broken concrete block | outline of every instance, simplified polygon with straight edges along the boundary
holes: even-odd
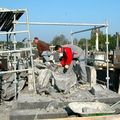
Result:
[[[96,85],[96,71],[94,67],[90,66],[86,66],[87,76],[88,81],[90,84],[92,86]]]
[[[55,80],[55,86],[57,87],[58,91],[68,91],[71,87],[75,85],[77,81],[77,78],[74,72],[71,70],[72,71],[67,73],[63,74],[65,73],[52,72],[53,76]]]
[[[98,85],[93,86],[90,91],[93,95],[97,95],[101,94],[102,91],[103,93],[106,88],[105,86],[97,84]]]

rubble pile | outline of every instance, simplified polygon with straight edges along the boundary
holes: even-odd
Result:
[[[72,69],[66,73],[64,75],[62,66],[61,68],[56,68],[56,65],[53,65],[49,64],[49,65],[41,63],[42,62],[38,61],[34,64],[36,65],[35,67],[36,83],[36,88],[38,93],[41,94],[43,92],[49,93],[49,94],[51,93],[51,89],[54,89],[54,91],[59,92],[65,92],[63,93],[69,92],[71,88],[75,85],[76,85],[77,81],[77,78],[73,70]]]

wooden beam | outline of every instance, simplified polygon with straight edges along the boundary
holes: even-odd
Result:
[[[43,119],[46,120],[120,120],[120,113],[119,115],[115,115],[103,116],[98,116],[84,117],[72,117],[70,118],[71,117],[67,118],[62,118],[48,119]],[[38,120],[39,120],[39,119],[38,118]]]

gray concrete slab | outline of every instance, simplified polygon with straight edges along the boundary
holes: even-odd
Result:
[[[47,119],[50,118],[48,119],[53,118],[63,118],[68,117],[68,113],[64,110],[58,111],[53,111],[49,112],[45,111],[47,112],[38,109],[35,109],[31,110],[17,110],[13,112],[10,113],[10,117],[9,120],[30,120],[43,119]]]
[[[89,85],[85,85],[85,86],[78,85],[71,89],[69,93],[55,92],[55,91],[50,94],[44,94],[38,95],[40,94],[26,93],[28,92],[21,93],[19,94],[17,102],[14,105],[14,109],[11,110],[10,115],[10,120],[27,120],[42,119],[59,118],[64,117],[68,117],[73,114],[68,108],[68,103],[76,101],[84,102],[87,101],[95,101],[97,100],[101,102],[109,103],[111,104],[116,102],[120,99],[120,95],[119,95],[116,93],[107,89],[104,89],[98,94],[93,95],[90,91]]]

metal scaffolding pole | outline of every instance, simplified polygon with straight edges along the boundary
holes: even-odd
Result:
[[[0,76],[2,74],[9,73],[22,72],[28,71],[30,69],[23,69],[19,70],[15,70],[3,71],[0,72]]]
[[[10,50],[4,51],[0,51],[0,54],[9,53],[16,53],[26,51],[30,51],[30,48],[25,48],[27,49],[15,50]]]
[[[13,23],[24,25],[24,24],[35,25],[51,25],[54,26],[52,25],[57,26],[106,26],[106,24],[98,24],[84,23],[57,23],[43,22],[15,22]]]
[[[13,10],[9,9],[11,10],[7,9],[0,9],[0,12],[14,12],[23,11],[24,13],[25,9],[11,9]]]
[[[33,79],[33,85],[34,93],[36,93],[36,89],[35,80],[34,68],[33,59],[32,48],[31,41],[30,30],[29,21],[28,10],[26,8],[26,17],[27,25],[26,23],[27,26],[28,32],[29,30],[28,35],[29,39],[30,51],[31,64],[32,70],[32,79],[31,82]]]
[[[17,98],[17,92],[18,82],[16,78],[16,73],[14,73],[14,77],[15,91],[15,101]],[[17,42],[16,39],[16,35],[14,32],[13,36],[14,40],[13,38],[14,50],[16,50],[16,46]],[[14,53],[14,63],[13,61],[14,65],[14,70],[16,70],[16,53]],[[13,31],[15,32],[16,28],[16,24],[14,24],[14,28]],[[16,15],[14,13],[14,21],[16,21]]]
[[[87,29],[78,31],[73,32],[70,34],[75,34],[83,32],[89,31],[100,28],[106,27],[106,25],[102,26],[100,26]]]
[[[70,34],[71,43],[73,46],[73,36],[74,35]],[[72,34],[72,29],[71,32]]]
[[[109,43],[108,38],[108,24],[106,27],[106,58],[107,70],[107,74],[106,78],[107,82],[107,87],[109,90],[109,79],[110,81],[109,72],[109,61],[108,54],[109,50],[108,47]]]
[[[28,33],[30,31],[14,31],[10,32],[0,32],[0,35],[9,34],[17,34],[20,33],[18,34],[22,33],[26,33],[24,32]]]

